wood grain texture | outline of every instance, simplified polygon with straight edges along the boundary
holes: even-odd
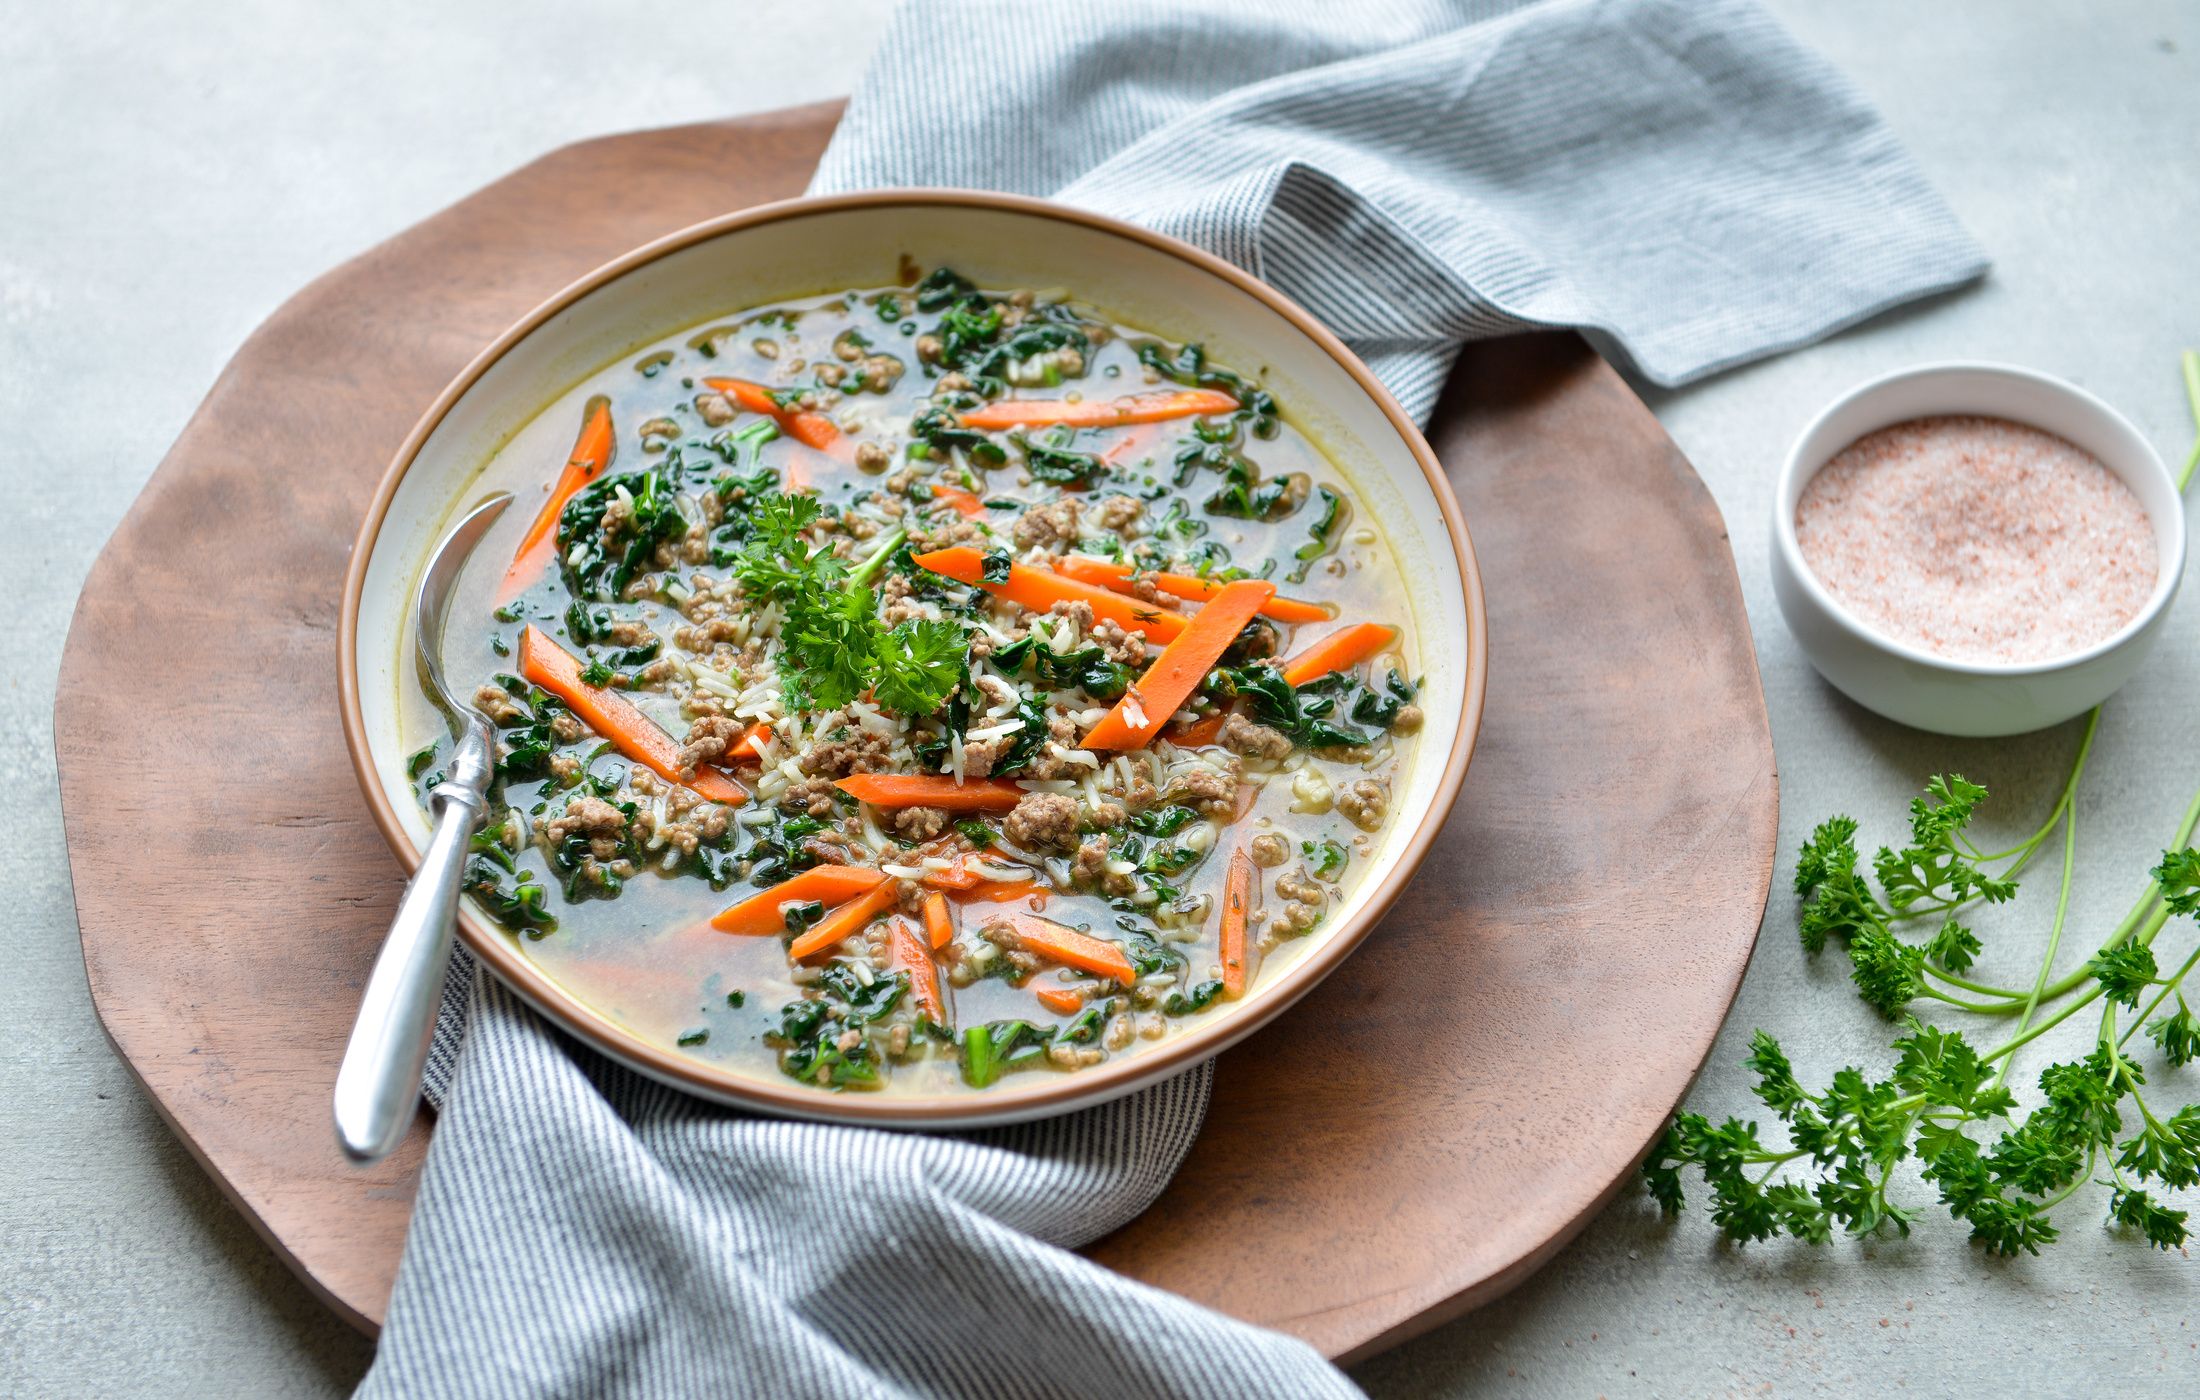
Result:
[[[1753,653],[1720,517],[1692,471],[1621,380],[1573,336],[1547,335],[1481,345],[1464,356],[1431,434],[1468,514],[1489,587],[1493,685],[1466,793],[1420,878],[1364,948],[1281,1022],[1223,1058],[1209,1125],[1177,1182],[1149,1214],[1090,1250],[1106,1265],[1353,1358],[1492,1298],[1547,1258],[1611,1196],[1700,1066],[1745,967],[1767,893],[1776,827],[1775,775]],[[371,1172],[345,1165],[328,1127],[329,1087],[363,979],[398,893],[399,870],[360,803],[335,717],[334,609],[350,541],[382,470],[420,411],[482,345],[564,283],[643,241],[728,209],[799,193],[838,115],[827,106],[589,142],[550,155],[313,283],[246,341],[91,571],[67,645],[55,709],[64,816],[91,994],[108,1033],[162,1113],[260,1232],[334,1308],[371,1330],[385,1305],[428,1129]],[[150,720],[136,706],[149,676],[169,697]]]

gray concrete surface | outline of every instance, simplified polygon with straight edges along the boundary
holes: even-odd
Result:
[[[0,1394],[319,1395],[346,1391],[370,1350],[309,1298],[214,1192],[146,1106],[102,1039],[86,1000],[53,794],[50,694],[74,594],[93,556],[228,355],[253,324],[310,277],[545,149],[582,136],[806,101],[846,90],[863,66],[887,5],[839,3],[821,41],[814,6],[772,2],[639,12],[608,5],[247,3],[56,6],[11,0],[0,8],[0,431],[0,588],[14,620],[0,631],[0,780],[21,795],[0,895],[12,916],[0,1011]],[[1726,510],[1756,630],[1784,779],[1783,848],[1829,811],[1850,809],[1884,833],[1924,774],[1952,766],[1990,784],[2004,827],[2028,829],[2068,762],[2071,729],[2000,743],[1942,741],[1879,722],[1831,694],[1796,652],[1768,597],[1763,543],[1772,475],[1789,437],[1824,400],[1864,376],[1934,357],[2005,358],[2065,374],[2105,395],[2179,458],[2192,438],[2173,372],[2176,351],[2200,340],[2193,220],[2200,203],[2200,10],[2164,0],[2103,5],[1775,1],[1776,10],[1866,88],[1999,263],[1989,285],[1683,393],[1649,396]],[[2039,1259],[1992,1261],[1933,1219],[1911,1239],[1730,1250],[1695,1215],[1670,1228],[1633,1192],[1510,1298],[1359,1368],[1376,1395],[2189,1394],[2200,1342],[2193,1261],[2143,1250],[2101,1231],[2094,1197],[2060,1211],[2065,1240]],[[2108,712],[2084,798],[2074,950],[2120,910],[2200,777],[2191,702],[2200,673],[2191,597],[2166,648]],[[1833,964],[1805,960],[1792,937],[1792,901],[1776,890],[1755,966],[1691,1103],[1716,1117],[1755,1109],[1737,1062],[1755,1025],[1779,1031],[1807,1080],[1854,1059],[1881,1068],[1884,1033]],[[2026,967],[2045,920],[2037,890],[1998,925],[2007,977]],[[2083,1030],[2026,1058],[2024,1074],[2078,1047]]]

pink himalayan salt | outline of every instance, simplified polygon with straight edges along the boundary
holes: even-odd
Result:
[[[2080,652],[2112,636],[2140,611],[2155,586],[2159,564],[2148,515],[2128,486],[2093,457],[2060,437],[2006,420],[1976,416],[1940,416],[1907,421],[1865,435],[1832,458],[1807,483],[1795,511],[1798,542],[1809,567],[1833,596],[1876,630],[1920,649],[1952,660],[2002,663],[2038,661]]]

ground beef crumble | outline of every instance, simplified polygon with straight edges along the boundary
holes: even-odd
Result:
[[[1091,837],[1079,846],[1072,867],[1072,878],[1080,884],[1098,888],[1105,894],[1115,897],[1129,896],[1135,892],[1135,883],[1129,874],[1108,871],[1107,864],[1110,853],[1110,839],[1104,834]]]
[[[1009,814],[1004,824],[1004,833],[1009,841],[1028,850],[1066,850],[1077,844],[1078,812],[1076,800],[1066,795],[1054,793],[1027,793]]]
[[[1234,758],[1226,769],[1203,765],[1194,766],[1171,779],[1163,796],[1184,802],[1209,816],[1234,816],[1240,779]]]
[[[895,835],[904,840],[920,842],[936,839],[951,827],[950,815],[943,809],[924,805],[898,809],[892,816],[892,828]]]
[[[486,683],[478,688],[473,697],[474,705],[494,724],[501,726],[517,723],[529,718],[528,711],[500,686]]]
[[[1041,548],[1051,552],[1057,552],[1075,543],[1078,538],[1079,503],[1073,499],[1065,498],[1048,504],[1029,508],[1019,517],[1012,529],[1012,539],[1019,550]]]
[[[608,860],[616,855],[627,825],[627,816],[620,807],[595,796],[579,796],[570,800],[560,815],[547,822],[542,829],[544,842],[548,849],[556,852],[571,836],[580,835],[588,839],[590,852],[597,860]]]
[[[1254,723],[1237,713],[1232,713],[1225,719],[1218,738],[1223,747],[1240,755],[1270,759],[1281,759],[1290,755],[1292,744],[1288,737],[1274,728]]]
[[[679,773],[684,778],[692,778],[701,764],[719,762],[746,730],[747,726],[737,721],[717,715],[706,715],[694,721],[676,758]]]

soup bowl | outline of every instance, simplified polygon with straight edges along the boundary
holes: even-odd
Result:
[[[554,296],[487,347],[441,394],[399,448],[362,525],[345,588],[339,635],[340,698],[347,743],[370,810],[403,864],[416,867],[429,830],[407,767],[406,713],[421,703],[409,652],[413,585],[446,524],[484,492],[477,479],[498,449],[534,430],[547,405],[642,347],[746,308],[852,287],[891,285],[907,265],[952,266],[984,287],[1064,287],[1120,320],[1178,341],[1203,341],[1216,360],[1255,372],[1296,426],[1327,449],[1391,544],[1405,585],[1396,606],[1420,641],[1422,731],[1392,795],[1390,819],[1356,863],[1361,878],[1312,934],[1279,947],[1248,992],[1146,1049],[1071,1073],[1022,1074],[975,1093],[839,1093],[702,1060],[642,1039],[549,975],[514,937],[469,903],[460,913],[460,936],[478,959],[537,1011],[596,1050],[654,1079],[724,1104],[790,1116],[918,1128],[967,1127],[1031,1119],[1094,1105],[1187,1069],[1252,1033],[1306,994],[1367,937],[1413,875],[1458,795],[1482,714],[1487,644],[1484,598],[1466,525],[1441,469],[1420,433],[1365,366],[1304,310],[1248,274],[1182,242],[1077,209],[985,192],[902,190],[789,201],[740,212],[678,232],[615,260]]]

